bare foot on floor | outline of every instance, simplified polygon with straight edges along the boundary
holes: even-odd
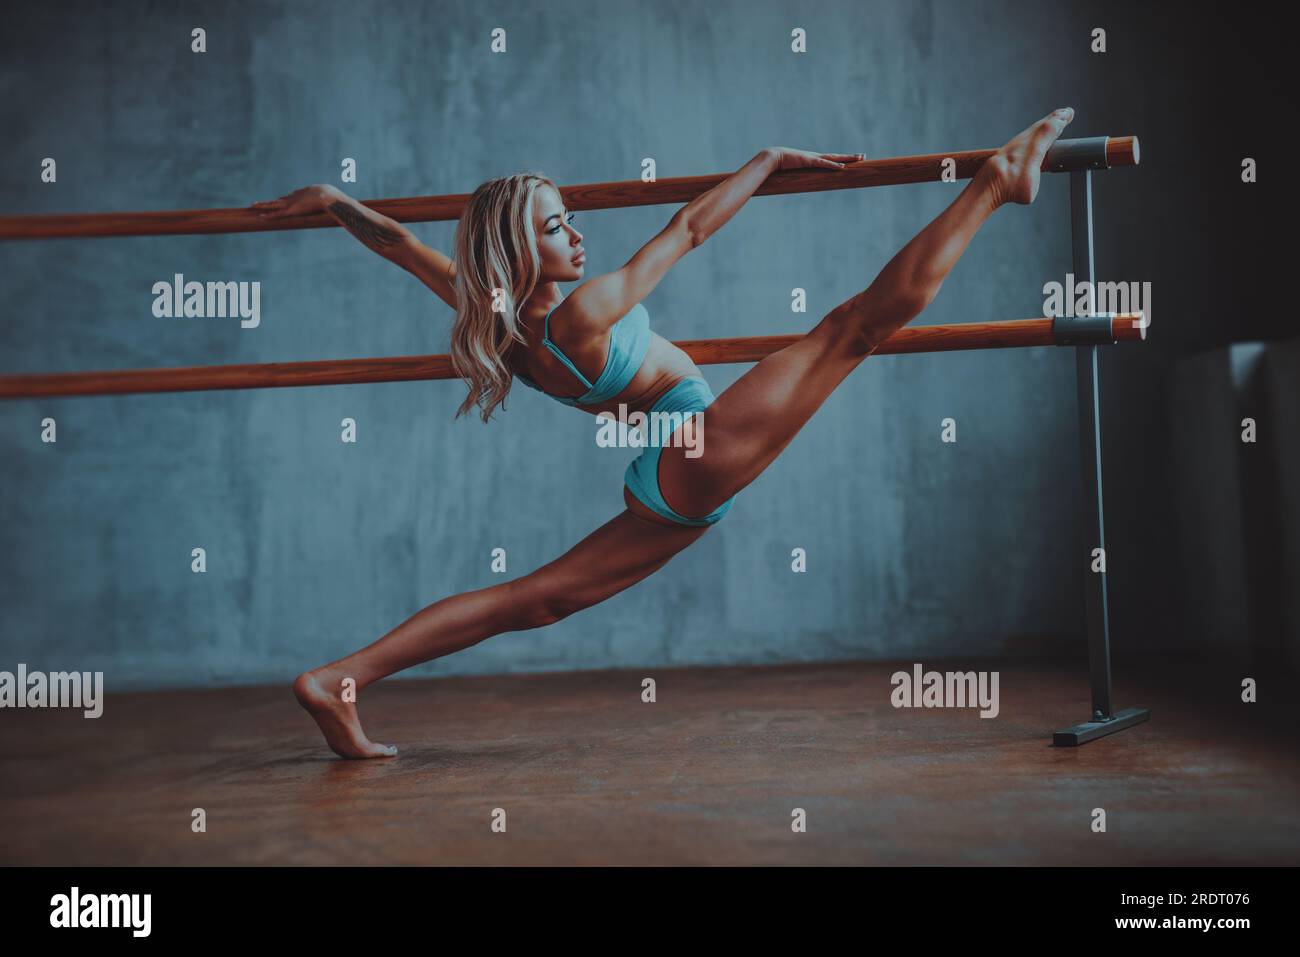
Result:
[[[977,174],[987,178],[997,205],[1009,202],[1019,204],[1032,203],[1039,189],[1042,163],[1048,150],[1075,116],[1072,108],[1063,108],[1055,111],[1033,124],[1003,146],[996,154],[988,159]]]
[[[355,703],[341,700],[342,676],[326,668],[321,668],[300,674],[292,685],[295,697],[314,719],[332,750],[344,758],[366,758],[396,756],[397,748],[369,741],[361,727]]]

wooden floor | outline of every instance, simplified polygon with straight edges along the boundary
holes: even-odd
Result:
[[[0,714],[0,864],[413,864],[1262,865],[1300,865],[1300,774],[1295,707],[1239,704],[1236,677],[1206,665],[1170,675],[1168,662],[1117,663],[1116,705],[1150,707],[1150,722],[1078,748],[1053,748],[1049,735],[1088,716],[1085,662],[922,662],[928,670],[999,669],[1001,714],[984,720],[972,709],[893,709],[889,676],[911,661],[713,669],[657,669],[381,682],[364,692],[361,713],[374,738],[400,747],[394,759],[354,762],[334,757],[286,686],[111,696],[97,721],[68,710],[6,710]],[[640,702],[644,675],[657,679],[658,703]],[[207,833],[191,833],[191,811],[206,808]],[[793,808],[806,809],[807,833],[791,833]],[[1106,810],[1107,833],[1092,833],[1092,810]],[[507,833],[489,828],[494,808],[506,811]]]

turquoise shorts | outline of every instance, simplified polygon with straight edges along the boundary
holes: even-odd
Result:
[[[647,445],[644,451],[628,465],[624,478],[625,484],[636,499],[661,516],[683,525],[704,526],[715,524],[728,512],[736,497],[731,497],[710,514],[699,518],[691,518],[677,514],[666,502],[659,485],[658,467],[663,445],[658,443],[672,444],[671,437],[664,438],[659,436],[655,423],[652,418],[645,428]],[[649,412],[682,413],[684,420],[705,409],[717,399],[705,379],[689,376],[675,385],[656,401]]]

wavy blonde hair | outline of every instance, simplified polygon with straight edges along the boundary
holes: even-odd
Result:
[[[513,374],[503,359],[513,342],[527,343],[521,333],[519,311],[538,286],[541,271],[533,216],[535,194],[544,184],[560,190],[551,179],[539,173],[522,173],[486,181],[475,190],[461,215],[455,237],[456,289],[457,309],[452,330],[450,352],[454,371],[469,384],[469,393],[456,412],[456,419],[478,405],[485,424],[510,390]]]

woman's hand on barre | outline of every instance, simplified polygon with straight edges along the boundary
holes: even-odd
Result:
[[[251,205],[262,219],[275,219],[319,213],[326,213],[371,250],[408,270],[412,269],[411,262],[412,249],[421,245],[407,228],[394,220],[349,197],[346,193],[329,184],[315,184],[294,191],[276,200],[260,201]]]
[[[778,170],[813,167],[837,169],[843,168],[845,164],[864,160],[865,156],[860,153],[819,153],[780,147],[772,147],[778,158]]]
[[[308,215],[325,211],[329,204],[339,199],[343,194],[330,184],[315,184],[298,189],[278,199],[253,202],[249,208],[257,211],[261,219],[277,219],[291,216]]]

